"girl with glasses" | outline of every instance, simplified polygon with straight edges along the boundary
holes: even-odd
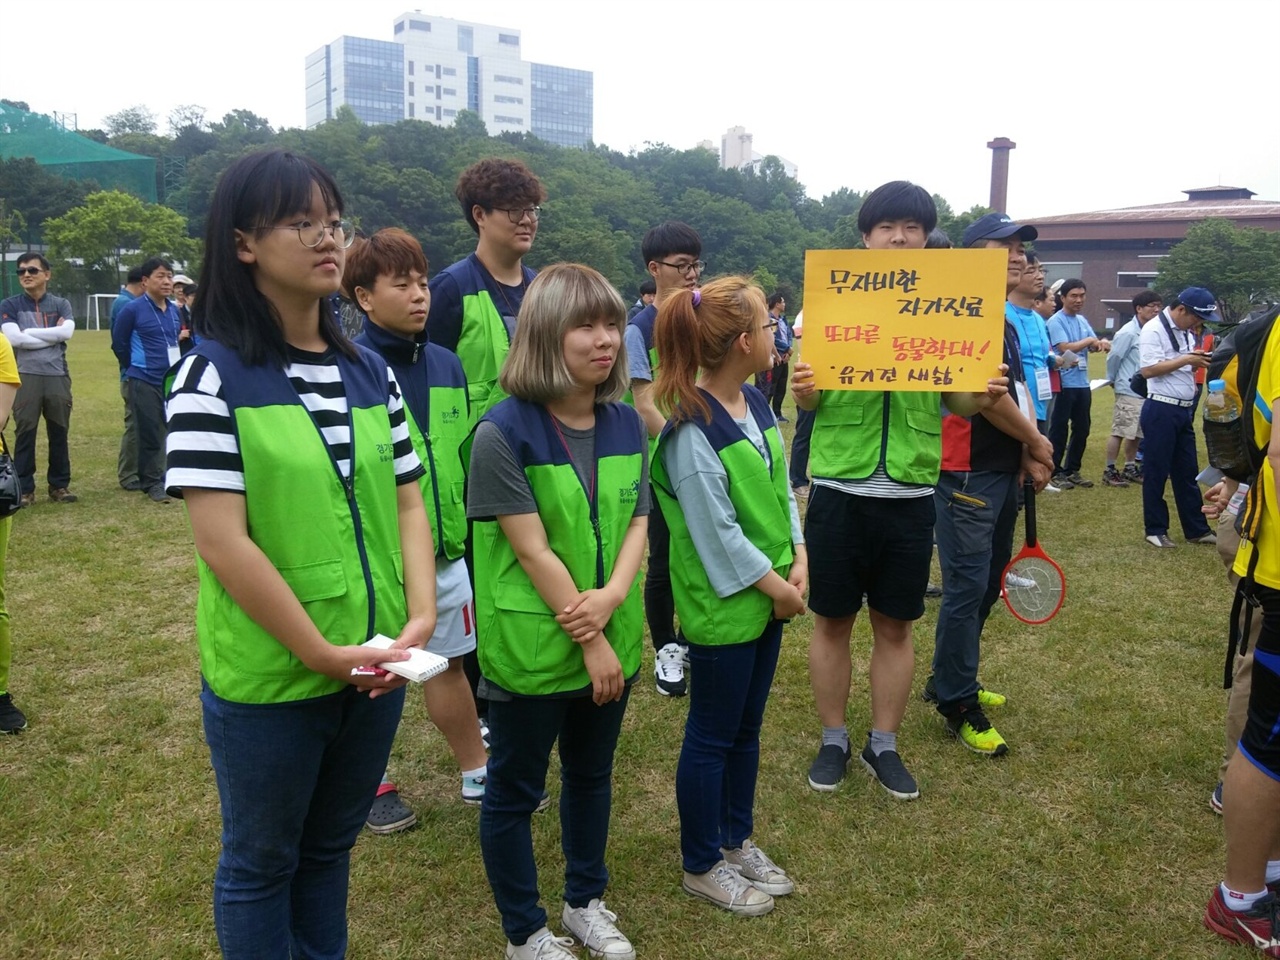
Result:
[[[384,359],[342,337],[326,302],[342,281],[346,231],[341,227],[342,199],[334,180],[313,161],[279,150],[242,157],[224,173],[211,200],[203,285],[192,318],[203,339],[170,375],[167,488],[185,499],[196,545],[199,586],[196,627],[201,661],[203,718],[223,814],[222,846],[214,883],[214,918],[222,954],[229,958],[338,958],[346,955],[349,855],[378,788],[403,705],[403,681],[393,675],[353,676],[353,670],[408,657],[405,647],[425,645],[435,623],[434,549],[417,481],[424,471],[408,435],[399,388]],[[360,646],[377,633],[397,638],[395,651],[377,651]]]
[[[744,277],[715,278],[700,289],[674,292],[659,310],[653,335],[662,362],[654,386],[657,406],[672,417],[660,437],[653,470],[654,489],[670,530],[671,574],[676,610],[687,641],[692,675],[689,711],[676,777],[685,891],[739,915],[760,916],[774,908],[773,896],[792,893],[794,883],[752,840],[760,729],[779,655],[784,621],[804,612],[807,557],[778,427],[763,394],[743,381],[773,366],[772,324],[762,291]]]

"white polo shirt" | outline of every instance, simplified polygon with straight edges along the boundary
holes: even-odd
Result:
[[[1170,319],[1168,307],[1142,327],[1139,339],[1140,369],[1191,352],[1196,348],[1194,335],[1189,331],[1182,330]],[[1147,380],[1148,396],[1158,396],[1187,401],[1195,399],[1194,367],[1185,365],[1173,371]],[[1174,349],[1164,325],[1168,325],[1178,349]]]

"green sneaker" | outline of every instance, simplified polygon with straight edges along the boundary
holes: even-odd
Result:
[[[947,731],[969,749],[980,754],[993,757],[1002,756],[1008,753],[1008,745],[987,719],[981,707],[964,711],[954,716],[945,718]]]
[[[978,699],[979,705],[985,708],[992,707],[1002,707],[1006,705],[1008,699],[1005,695],[992,691],[987,690],[979,683],[978,688]],[[920,697],[924,702],[937,704],[938,700],[935,679],[931,673],[926,681]]]

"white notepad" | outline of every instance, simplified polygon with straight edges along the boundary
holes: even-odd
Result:
[[[401,661],[389,661],[377,664],[383,669],[414,682],[419,683],[438,675],[448,669],[449,663],[448,659],[420,648],[412,648],[407,649],[410,654],[410,659]],[[395,640],[379,633],[362,645],[379,649],[390,649]]]

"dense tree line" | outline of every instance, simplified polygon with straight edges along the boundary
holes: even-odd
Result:
[[[721,170],[716,155],[701,149],[679,150],[659,143],[628,155],[600,145],[582,149],[561,148],[525,134],[488,135],[478,115],[463,112],[449,128],[408,120],[394,125],[366,126],[348,109],[316,128],[274,130],[262,117],[241,109],[208,124],[200,107],[182,106],[169,119],[167,135],[157,132],[156,117],[141,105],[110,116],[103,130],[82,131],[82,135],[118,148],[157,158],[160,202],[186,217],[188,236],[200,238],[215,181],[229,163],[247,151],[275,146],[309,154],[333,172],[344,193],[348,214],[366,233],[388,226],[402,226],[421,240],[434,270],[467,254],[476,242],[452,193],[460,170],[484,156],[499,155],[521,159],[543,179],[549,195],[530,263],[536,267],[564,259],[593,264],[628,297],[646,276],[640,256],[640,242],[647,228],[666,219],[684,219],[701,233],[710,273],[743,272],[792,290],[792,305],[799,306],[806,249],[857,246],[856,214],[864,193],[844,188],[817,201],[771,156],[751,170]],[[31,224],[42,224],[82,205],[94,185],[68,184],[50,190],[50,174],[31,170],[31,161],[10,160],[0,163],[0,195]],[[984,208],[957,214],[938,196],[941,224],[955,238]],[[109,290],[99,259],[99,269],[83,280]],[[74,258],[74,249],[63,242],[58,253]]]

